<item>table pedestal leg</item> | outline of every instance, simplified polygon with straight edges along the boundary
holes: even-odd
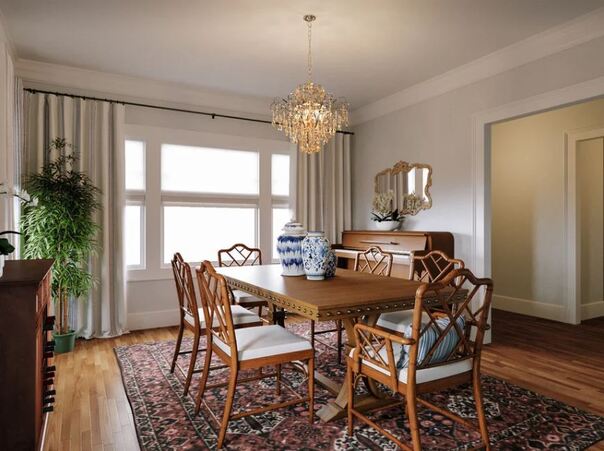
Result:
[[[355,408],[360,411],[369,410],[397,403],[397,400],[384,396],[374,380],[367,378],[365,383],[369,393],[364,395],[357,396],[355,400]],[[346,384],[342,384],[336,399],[331,401],[320,409],[316,414],[323,422],[327,422],[347,416],[347,408],[348,390]],[[354,322],[352,318],[343,320],[347,335],[348,343],[351,347],[355,347]],[[366,319],[366,323],[371,326],[375,326],[379,315],[369,315]]]

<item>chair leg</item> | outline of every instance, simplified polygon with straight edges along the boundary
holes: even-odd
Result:
[[[277,363],[276,368],[276,393],[278,396],[281,395],[281,385],[282,373],[281,375],[282,365]]]
[[[309,373],[308,378],[308,385],[309,407],[309,423],[313,425],[314,419],[314,355],[310,358],[308,362],[308,369]]]
[[[192,378],[193,372],[195,369],[196,362],[199,344],[200,338],[200,332],[196,331],[194,336],[192,352],[184,388],[184,392],[183,396],[186,396],[188,392]]]
[[[262,317],[262,313],[263,307],[264,306],[260,305],[258,307],[258,315],[261,319]]]
[[[311,341],[311,345],[314,350],[315,344],[315,321],[313,320],[311,320],[310,329]]]
[[[484,405],[482,397],[480,378],[479,373],[475,372],[472,385],[473,387],[473,393],[475,400],[476,407],[479,425],[482,439],[486,450],[490,450],[489,435],[487,424],[486,415],[484,409]]]
[[[354,402],[353,371],[349,364],[347,367],[346,378],[347,400],[347,408],[348,422],[347,427],[348,435],[352,435],[354,427],[354,416],[352,412],[354,406]]]
[[[413,450],[416,451],[421,451],[421,441],[418,422],[417,413],[417,407],[415,393],[408,393],[406,396],[407,404],[408,418],[412,440]]]
[[[211,363],[212,355],[212,350],[211,343],[208,343],[204,361],[204,365],[202,374],[199,385],[195,406],[195,416],[199,413],[201,405],[202,400],[209,375]]]
[[[175,349],[173,358],[171,366],[170,373],[173,373],[175,369],[176,364],[180,350],[181,345],[184,331],[184,327],[181,318],[177,339],[175,346]]]
[[[220,429],[219,435],[218,437],[217,448],[222,448],[228,426],[228,423],[231,415],[231,411],[234,399],[237,380],[238,372],[236,368],[231,368],[231,372],[229,380],[228,389],[224,410],[222,423]]]
[[[342,364],[342,355],[341,357],[342,351],[342,321],[337,319],[336,323],[337,335],[337,360],[338,364]]]

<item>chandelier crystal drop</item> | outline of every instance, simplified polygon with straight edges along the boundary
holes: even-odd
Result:
[[[317,18],[313,15],[306,15],[303,19],[307,22],[308,30],[308,82],[297,86],[285,99],[279,98],[275,99],[271,105],[273,126],[285,132],[291,142],[299,145],[300,151],[310,154],[319,152],[327,141],[332,138],[341,127],[348,125],[348,104],[345,99],[336,97],[326,91],[321,85],[313,83],[312,76],[311,33],[312,22]]]

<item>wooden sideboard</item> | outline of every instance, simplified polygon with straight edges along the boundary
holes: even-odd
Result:
[[[3,275],[0,279],[0,450],[33,450],[42,448],[47,416],[53,410],[55,369],[51,361],[53,356],[54,342],[48,339],[54,324],[54,317],[47,316],[51,293],[51,268],[54,260],[17,260],[6,262]]]
[[[393,262],[392,277],[409,278],[410,252],[423,253],[435,250],[441,251],[454,258],[454,236],[449,232],[396,231],[385,232],[381,231],[343,231],[342,236],[342,244],[334,246],[338,261],[338,266],[351,269],[354,267],[354,263],[357,253],[373,246],[377,246],[393,254]]]

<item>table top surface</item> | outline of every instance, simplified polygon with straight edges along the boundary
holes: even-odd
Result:
[[[413,308],[416,291],[421,282],[357,272],[338,268],[335,277],[319,281],[308,280],[304,277],[287,277],[281,275],[281,266],[277,264],[235,267],[224,267],[215,269],[226,278],[230,286],[259,296],[282,307],[288,308],[312,319],[323,320],[357,316],[372,313]]]

